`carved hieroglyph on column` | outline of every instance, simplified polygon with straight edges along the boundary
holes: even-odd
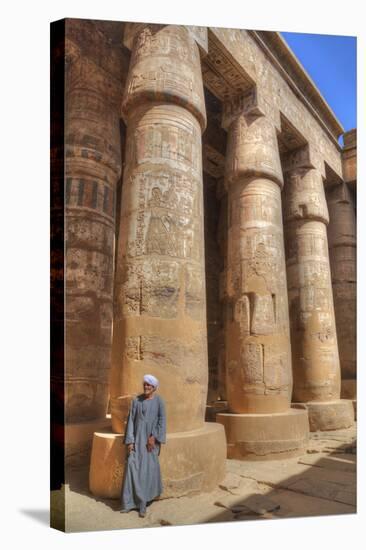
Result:
[[[309,412],[310,430],[335,429],[349,427],[353,422],[353,408],[350,401],[340,400],[340,371],[328,250],[327,226],[329,219],[322,178],[319,171],[311,167],[310,162],[306,162],[306,155],[290,155],[284,162],[285,179],[284,198],[284,216],[287,272],[294,380],[293,401],[306,404]]]
[[[208,378],[203,224],[202,150],[201,138],[206,122],[199,49],[189,30],[185,27],[137,24],[126,26],[125,44],[132,48],[131,63],[121,111],[127,124],[126,159],[122,196],[122,206],[116,276],[111,389],[113,431],[122,434],[130,396],[141,392],[143,375],[151,372],[161,381],[159,390],[167,405],[168,440],[161,453],[165,497],[212,489],[223,476],[226,445],[224,431],[220,425],[204,423]],[[95,494],[119,496],[121,475],[118,487],[98,476],[96,460],[90,487]],[[122,448],[116,447],[116,458],[123,460]],[[92,448],[97,456],[97,445],[109,445],[101,439]],[[111,440],[122,441],[122,436],[110,435]]]
[[[229,124],[226,172],[226,184],[228,188],[227,306],[226,311],[226,351],[227,395],[230,413],[217,414],[217,420],[225,425],[228,441],[228,456],[234,458],[270,458],[301,453],[305,446],[308,434],[307,412],[289,409],[292,386],[291,359],[281,203],[282,176],[275,129],[269,119],[256,113],[253,115],[240,114]]]
[[[115,220],[115,199],[116,185],[121,175],[121,163],[119,121],[119,101],[122,85],[118,75],[121,69],[119,56],[109,45],[93,24],[86,26],[76,20],[66,20],[66,90],[65,149],[65,287],[66,333],[65,408],[67,421],[76,423],[82,420],[85,432],[85,420],[101,419],[105,422],[109,389],[109,373],[111,354],[113,295],[113,267]]]
[[[356,400],[356,220],[353,199],[346,183],[341,183],[330,188],[327,194],[327,200],[330,220],[328,228],[328,238],[335,314],[341,370],[341,397]]]
[[[224,319],[226,308],[226,300],[227,296],[226,285],[227,261],[227,253],[226,255],[228,234],[227,226],[228,218],[228,199],[224,184],[224,177],[217,185],[217,195],[220,201],[220,208],[217,233],[217,240],[223,263],[223,267],[219,275],[220,276],[219,287],[219,296],[221,315],[221,321],[222,327],[220,337],[220,344],[218,361],[219,365],[219,381],[221,390],[220,397],[224,401],[223,405],[227,408],[226,381],[226,376],[225,363],[226,359],[225,344],[225,326]]]

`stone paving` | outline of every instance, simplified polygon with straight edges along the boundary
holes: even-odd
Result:
[[[148,508],[147,516],[141,519],[135,511],[126,514],[119,514],[119,501],[96,498],[90,494],[87,487],[88,473],[87,468],[75,468],[69,471],[69,477],[64,487],[66,502],[66,532],[183,525],[218,522],[243,521],[262,519],[356,513],[356,427],[330,432],[312,432],[306,454],[300,457],[273,461],[248,461],[226,460],[227,471],[224,480],[214,492],[187,497],[165,499],[153,502]],[[53,491],[51,497],[55,507],[61,507],[61,491]]]

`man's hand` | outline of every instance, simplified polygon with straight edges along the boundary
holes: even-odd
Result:
[[[128,455],[133,451],[135,450],[134,443],[131,443],[127,445]]]
[[[147,444],[147,448],[148,452],[152,452],[153,448],[154,449],[156,441],[154,436],[151,435],[148,439]]]

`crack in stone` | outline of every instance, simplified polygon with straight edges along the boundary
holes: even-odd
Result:
[[[250,476],[245,476],[241,475],[241,477],[249,479],[254,480],[258,483],[269,487],[275,490],[287,490],[294,493],[299,494],[303,494],[310,497],[314,498],[318,498],[330,502],[338,502],[346,506],[350,506],[351,508],[355,508],[355,505],[347,503],[341,500],[339,500],[335,497],[327,498],[323,496],[311,494],[300,490],[292,489],[291,485],[285,486],[278,484],[278,485],[272,482],[260,480]],[[293,482],[294,485],[300,481],[308,481],[307,478],[302,477]],[[345,493],[353,494],[347,491],[345,487]]]

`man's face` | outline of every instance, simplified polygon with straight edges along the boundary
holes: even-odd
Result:
[[[143,385],[144,395],[148,397],[154,392],[154,386],[149,384],[146,382],[144,382]]]

